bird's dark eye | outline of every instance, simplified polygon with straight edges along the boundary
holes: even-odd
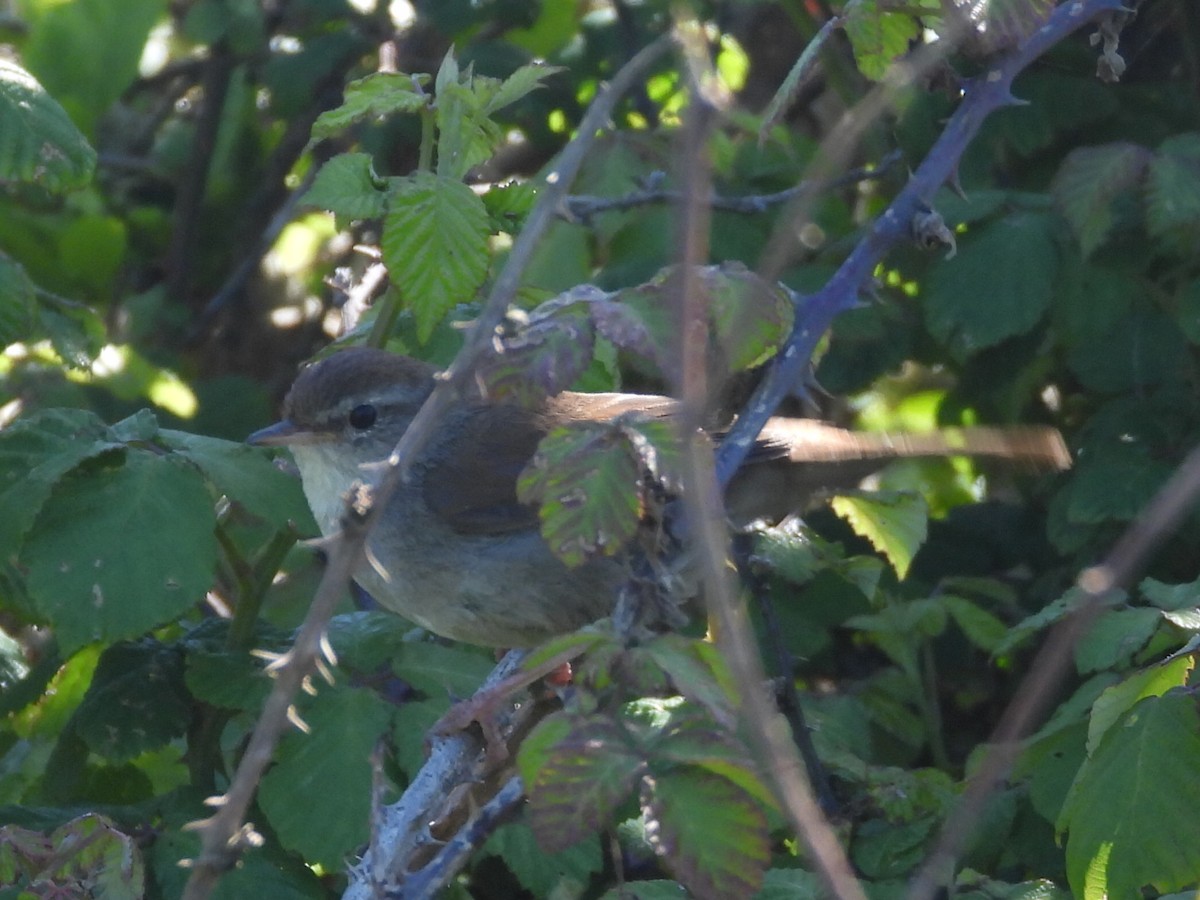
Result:
[[[377,410],[372,404],[361,404],[351,410],[348,417],[349,424],[354,428],[358,430],[365,430],[371,427],[375,423],[377,416]]]

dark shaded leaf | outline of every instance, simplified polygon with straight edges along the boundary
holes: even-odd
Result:
[[[184,685],[183,655],[176,649],[147,639],[141,642],[115,644],[102,654],[89,688],[74,716],[74,727],[92,751],[110,761],[126,761],[184,734],[191,714],[190,699]]]
[[[110,641],[132,637],[174,618],[201,599],[212,581],[216,557],[213,503],[200,475],[182,462],[140,451],[129,451],[122,464],[93,466],[76,470],[56,484],[38,516],[21,556],[29,571],[28,590],[42,615],[54,626],[65,654],[93,640]]]
[[[283,737],[276,754],[277,763],[264,775],[259,794],[260,804],[284,846],[332,869],[342,866],[345,856],[368,841],[372,778],[370,758],[392,715],[386,702],[367,689],[324,686],[310,704],[301,708],[300,715],[312,731],[307,734],[293,731]]]
[[[1068,155],[1061,166],[1051,187],[1056,204],[1071,226],[1080,244],[1083,257],[1088,257],[1104,242],[1114,222],[1113,201],[1116,196],[1132,188],[1141,180],[1152,155],[1147,149],[1133,143],[1119,142],[1100,146],[1077,148]]]
[[[929,330],[940,340],[950,345],[955,356],[964,359],[1011,336],[1025,333],[1035,325],[1049,307],[1060,257],[1055,242],[1056,226],[1054,217],[1040,213],[1019,213],[1005,217],[981,228],[973,239],[961,241],[956,257],[942,261],[933,269],[923,301]]]

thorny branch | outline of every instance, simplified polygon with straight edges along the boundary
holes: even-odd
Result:
[[[202,833],[202,847],[184,892],[184,900],[207,899],[223,872],[236,863],[238,855],[253,842],[252,832],[244,824],[246,812],[288,720],[294,695],[316,666],[324,651],[326,625],[363,553],[368,532],[406,476],[408,466],[429,437],[454,388],[467,379],[474,362],[486,347],[515,295],[521,275],[599,131],[606,127],[617,99],[643,76],[646,69],[668,49],[669,43],[663,38],[640,51],[596,98],[582,120],[577,138],[564,150],[557,169],[540,196],[455,364],[408,428],[375,483],[365,490],[372,502],[365,518],[347,506],[341,534],[324,542],[328,557],[327,567],[292,649],[271,667],[276,679],[227,793],[215,801],[216,814],[196,826]]]

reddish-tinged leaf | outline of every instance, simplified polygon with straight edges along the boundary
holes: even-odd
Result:
[[[1143,176],[1152,154],[1143,147],[1128,142],[1116,142],[1108,145],[1079,148],[1071,152],[1060,167],[1051,188],[1056,204],[1070,225],[1080,244],[1083,255],[1087,257],[1104,242],[1114,221],[1113,202],[1116,196],[1137,184]]]
[[[578,565],[597,554],[614,555],[635,533],[641,512],[641,477],[633,448],[618,426],[607,423],[581,423],[574,426],[555,429],[542,440],[536,454],[518,480],[518,497],[522,503],[540,503],[541,532],[553,551],[568,565]]]
[[[476,371],[489,395],[496,400],[532,404],[570,388],[591,363],[594,344],[594,329],[589,312],[589,301],[604,295],[596,288],[584,284],[542,304],[529,315],[528,321],[513,334],[500,336],[493,343],[494,352],[481,360]]]
[[[761,887],[764,873],[770,858],[766,819],[761,808],[747,792],[729,780],[696,767],[673,768],[642,780],[641,804],[651,842],[676,877],[698,898],[717,900],[734,897],[749,897]]]
[[[540,844],[549,852],[561,851],[605,827],[615,809],[628,796],[646,764],[614,721],[604,715],[578,719],[559,717],[539,727],[534,734],[545,731],[528,751],[523,747],[518,761],[529,793],[529,822]]]

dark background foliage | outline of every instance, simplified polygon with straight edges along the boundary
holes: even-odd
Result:
[[[84,896],[179,897],[206,798],[226,788],[269,686],[260,655],[285,652],[320,577],[316,555],[295,541],[316,533],[296,482],[262,453],[235,443],[271,420],[298,366],[331,341],[386,335],[392,348],[447,364],[530,208],[537,185],[605,80],[672,24],[694,18],[731,99],[706,143],[713,193],[709,260],[734,284],[784,242],[771,275],[799,297],[798,316],[934,147],[968,83],[1019,42],[1050,3],[994,0],[990,28],[917,77],[898,63],[959,4],[779,2],[419,2],[386,8],[340,0],[18,0],[0,20],[10,60],[0,70],[0,748],[0,897],[53,886]],[[1099,560],[1198,441],[1196,379],[1200,330],[1200,9],[1186,0],[1147,0],[1120,37],[1121,80],[1097,79],[1098,47],[1076,33],[1018,75],[1014,104],[992,113],[963,151],[954,181],[926,199],[954,240],[896,245],[818,349],[813,388],[787,406],[868,429],[1044,422],[1064,431],[1076,464],[1064,475],[1014,473],[959,460],[896,463],[879,478],[875,497],[856,494],[738,542],[771,674],[796,689],[832,787],[833,822],[869,897],[903,897],[1049,628],[1072,609],[1077,573]],[[1200,878],[1200,845],[1191,833],[1200,775],[1200,729],[1193,672],[1200,621],[1200,533],[1194,516],[1156,551],[1141,583],[1109,604],[1075,648],[1071,675],[980,815],[955,872],[940,876],[963,897],[1190,896]],[[521,753],[530,811],[490,835],[446,895],[594,897],[616,890],[618,861],[631,896],[739,895],[818,897],[814,868],[771,802],[766,777],[722,719],[729,709],[721,660],[700,642],[670,638],[621,663],[633,675],[612,718],[550,719]],[[490,671],[490,653],[408,636],[406,623],[345,601],[329,628],[340,663],[337,680],[298,702],[309,732],[284,736],[249,817],[264,841],[219,883],[219,896],[324,897],[342,892],[345,863],[367,842],[375,757],[393,796],[424,761],[423,730]],[[522,278],[523,309],[588,283],[636,319],[651,347],[666,347],[670,328],[654,318],[664,267],[677,262],[681,126],[691,107],[685,65],[669,53],[619,106]],[[578,387],[669,390],[657,358],[615,338],[610,318],[589,352],[547,341],[548,352],[577,351]],[[787,315],[738,303],[728,321],[756,323],[730,342],[750,370],[786,338]],[[833,11],[846,20],[760,141],[759,128],[801,54]],[[880,83],[890,94],[855,142],[829,142]],[[465,94],[459,120],[423,105],[457,79]],[[822,174],[800,208],[766,198]],[[469,105],[501,83],[513,86],[514,102],[485,109]],[[735,409],[759,374],[735,377],[725,404]],[[592,687],[612,676],[599,652]],[[560,69],[530,75],[535,59]]]

